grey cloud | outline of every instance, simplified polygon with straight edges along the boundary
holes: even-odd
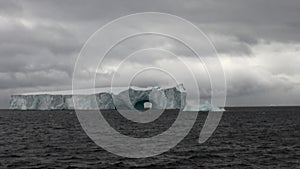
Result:
[[[114,0],[112,1],[89,1],[89,4],[82,1],[24,1],[23,5],[26,10],[30,11],[32,17],[47,19],[66,23],[71,22],[79,26],[88,22],[97,22],[94,25],[96,30],[100,25],[98,23],[104,24],[111,20],[121,16],[137,12],[152,11],[165,12],[177,15],[185,18],[191,21],[208,33],[212,32],[216,32],[235,37],[241,42],[240,47],[244,48],[245,53],[250,54],[246,44],[252,45],[260,39],[282,41],[300,41],[299,31],[295,25],[300,22],[299,17],[299,1],[293,0],[283,3],[279,0],[267,1],[237,1],[233,0],[217,1],[191,1],[187,2],[175,1],[133,1],[127,2]],[[225,51],[223,46],[217,46],[221,51]],[[241,48],[233,48],[233,52]]]
[[[299,41],[299,31],[295,25],[300,22],[299,15],[299,0],[290,0],[282,2],[281,0],[271,0],[238,1],[234,0],[214,1],[200,1],[192,0],[187,2],[179,1],[150,1],[142,0],[125,2],[121,0],[103,1],[89,1],[89,3],[79,0],[74,1],[21,1],[25,9],[29,11],[33,17],[40,17],[40,18],[66,22],[84,23],[92,21],[102,21],[102,24],[118,17],[132,13],[149,11],[166,12],[180,16],[192,21],[208,32],[219,32],[238,37],[244,36],[252,37],[251,43],[255,42],[255,39],[263,38],[272,40],[295,41]],[[241,38],[247,44],[249,39]]]
[[[41,49],[46,49],[55,54],[63,53],[64,54],[69,54],[78,51],[82,45],[78,41],[75,37],[70,31],[58,26],[52,26],[38,25],[32,29],[28,28],[18,23],[12,25],[11,24],[12,28],[5,29],[0,30],[0,34],[1,38],[0,45],[18,45],[24,50],[28,49],[28,46],[30,46]],[[25,47],[22,48],[23,44]],[[3,53],[0,54],[3,55]]]
[[[76,56],[81,47],[80,43],[71,32],[59,26],[53,25],[47,26],[43,25],[39,25],[35,26],[31,29],[14,20],[12,20],[9,25],[5,25],[0,31],[1,40],[0,43],[0,56],[1,54],[0,63],[0,72],[14,73],[15,72],[31,72],[54,69],[65,71],[71,76],[74,62]]]
[[[15,15],[19,13],[20,13],[21,10],[22,12],[22,5],[16,1],[14,0],[8,1],[4,0],[0,0],[0,14],[5,15]]]
[[[62,72],[58,70],[49,70],[47,71],[36,71],[32,73],[21,73],[5,74],[1,74],[0,77],[2,80],[0,86],[1,89],[4,89],[23,88],[35,86],[46,86],[59,85],[63,85],[70,84],[71,79],[67,74]]]

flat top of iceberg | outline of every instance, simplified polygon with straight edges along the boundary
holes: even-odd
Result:
[[[35,92],[25,93],[17,93],[14,95],[46,95],[44,94],[53,95],[88,95],[98,93],[111,93],[116,95],[122,92],[123,91],[130,89],[142,91],[151,90],[154,88],[157,89],[166,89],[176,87],[176,89],[182,92],[185,92],[185,87],[184,89],[183,84],[180,84],[176,86],[171,86],[161,87],[157,86],[151,87],[144,87],[146,88],[134,86],[126,87],[109,87],[90,89],[84,89],[72,90],[54,91]]]
[[[20,95],[41,95],[45,94],[54,95],[86,95],[98,93],[112,93],[116,94],[128,89],[129,88],[121,87],[117,87],[109,88],[111,87],[107,87],[103,88],[87,89],[70,90],[56,91],[47,91],[39,92],[23,93],[17,94]]]

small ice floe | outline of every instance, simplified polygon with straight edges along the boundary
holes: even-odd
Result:
[[[207,101],[203,104],[197,105],[192,105],[188,104],[185,106],[184,111],[205,111],[220,112],[224,112],[225,110],[224,108],[220,108],[211,104]]]

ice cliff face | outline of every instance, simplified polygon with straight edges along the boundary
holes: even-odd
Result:
[[[145,102],[150,102],[152,105],[152,109],[183,109],[185,106],[186,96],[186,92],[182,84],[177,86],[168,88],[152,87],[154,88],[140,88],[136,87],[119,89],[115,92],[105,89],[100,89],[85,91],[75,91],[75,93],[71,91],[53,92],[37,93],[33,93],[14,95],[11,96],[10,109],[31,110],[54,110],[73,109],[75,108],[74,103],[77,109],[87,110],[108,109],[123,109],[128,110],[141,108]]]
[[[112,95],[114,104],[115,105],[117,109],[133,109],[137,108],[137,106],[146,102],[150,102],[152,105],[152,109],[183,109],[185,105],[186,96],[186,92],[183,86],[184,85],[177,85],[179,86],[164,89],[164,88],[157,87],[145,89],[141,88],[131,88],[128,90],[123,91],[118,94],[114,94]]]

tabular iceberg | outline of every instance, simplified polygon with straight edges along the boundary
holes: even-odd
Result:
[[[128,110],[144,108],[144,103],[150,102],[152,105],[151,109],[183,109],[186,104],[186,91],[182,84],[181,84],[174,87],[166,88],[155,87],[147,88],[132,87],[128,88],[115,88],[112,90],[109,88],[100,88],[91,90],[63,91],[50,92],[38,93],[29,93],[13,95],[11,97],[10,105],[10,109],[31,110],[52,110],[77,109],[87,110],[108,109],[123,109]]]

